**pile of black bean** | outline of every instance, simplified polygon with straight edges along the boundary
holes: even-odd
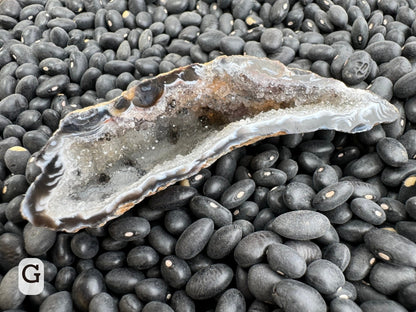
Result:
[[[315,312],[386,311],[415,311],[416,304],[416,0],[204,0],[1,0],[0,5],[0,221],[0,310],[27,311],[262,311]],[[278,137],[233,151],[196,175],[149,198],[121,217],[100,228],[68,234],[35,227],[23,220],[19,212],[19,206],[27,188],[39,172],[31,157],[38,152],[67,113],[117,96],[135,81],[195,62],[205,62],[224,55],[245,54],[278,60],[291,67],[301,68],[341,80],[353,87],[369,89],[393,103],[401,113],[401,118],[390,124],[376,126],[370,131],[355,135],[326,131]],[[37,257],[43,260],[45,268],[45,287],[40,295],[26,296],[18,291],[18,262],[25,257]]]

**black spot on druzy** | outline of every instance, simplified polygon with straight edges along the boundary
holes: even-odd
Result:
[[[164,86],[161,82],[156,79],[150,79],[145,81],[144,81],[138,85],[136,89],[135,96],[132,101],[135,106],[142,107],[148,107],[154,105],[161,95],[162,95]]]
[[[115,99],[114,107],[119,110],[125,110],[129,107],[130,103],[127,99],[122,96],[119,97]]]
[[[103,173],[101,173],[100,172],[99,177],[98,179],[100,183],[107,183],[110,179],[110,178],[107,174]]]

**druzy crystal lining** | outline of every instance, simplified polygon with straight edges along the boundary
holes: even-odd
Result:
[[[250,144],[265,138],[284,134],[308,132],[324,129],[355,133],[371,129],[375,124],[393,121],[398,118],[398,112],[394,105],[367,91],[348,88],[340,81],[321,77],[310,72],[288,68],[276,61],[245,56],[218,57],[209,63],[189,65],[141,82],[113,100],[70,113],[62,120],[59,128],[38,155],[36,161],[41,169],[41,173],[27,191],[21,207],[22,216],[35,225],[71,232],[87,227],[97,227],[122,214],[146,197],[176,182],[194,174],[234,148]]]

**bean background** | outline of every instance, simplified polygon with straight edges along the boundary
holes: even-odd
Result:
[[[335,312],[366,311],[416,311],[416,0],[218,0],[0,0],[0,186],[2,190],[0,208],[0,310],[7,311],[254,311],[331,311]],[[370,131],[354,135],[327,131],[283,136],[233,151],[193,177],[153,196],[102,228],[82,230],[74,235],[33,227],[20,217],[19,206],[26,190],[39,172],[32,159],[57,128],[60,120],[71,111],[114,98],[136,81],[195,62],[208,62],[219,55],[246,54],[278,60],[290,67],[310,70],[323,76],[336,78],[355,88],[368,89],[393,103],[401,113],[401,118],[392,124],[377,125]],[[17,289],[17,265],[24,257],[39,257],[45,264],[45,289],[38,296],[24,296]]]

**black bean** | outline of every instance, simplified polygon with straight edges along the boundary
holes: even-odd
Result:
[[[255,182],[250,179],[245,179],[237,182],[233,184],[224,191],[221,197],[220,202],[226,207],[230,209],[234,208],[238,206],[248,199],[254,192],[255,188]]]
[[[166,301],[168,294],[168,286],[164,280],[159,278],[148,278],[140,281],[136,284],[135,289],[136,294],[139,299],[146,302],[151,301],[159,301],[163,302]]]
[[[207,218],[201,218],[190,225],[180,236],[175,247],[175,252],[178,257],[185,259],[189,259],[194,257],[202,251],[208,242],[212,235],[214,231],[214,224],[212,220]]]
[[[311,203],[315,195],[315,191],[309,186],[303,183],[297,182],[290,182],[287,186],[283,193],[283,200],[287,207],[292,210],[314,210]]]
[[[217,30],[210,30],[203,33],[198,37],[197,41],[198,45],[202,48],[202,50],[206,52],[210,52],[216,49],[219,49],[220,46],[220,42],[223,37],[225,37],[225,34]]]
[[[287,176],[285,172],[278,169],[272,168],[268,168],[270,169],[260,169],[253,173],[253,178],[257,185],[268,187],[272,187],[282,185],[286,182],[287,178]]]
[[[282,244],[270,244],[267,249],[267,261],[272,269],[276,271],[280,274],[286,277],[291,278],[300,278],[305,274],[306,270],[306,264],[305,260],[302,256],[298,254],[296,250]]]
[[[276,273],[268,264],[263,263],[259,263],[252,266],[249,270],[247,276],[247,283],[248,289],[253,296],[258,300],[265,302],[272,303],[273,301],[272,293],[273,287],[276,283],[280,282],[283,278]]]
[[[81,78],[84,73],[88,68],[88,61],[85,55],[81,52],[72,52],[69,57],[69,74],[72,81],[80,83],[81,79]]]
[[[259,57],[266,57],[266,54],[262,48],[260,43],[259,43],[255,41],[247,41],[244,47],[244,50],[243,54],[246,55],[254,56]]]
[[[69,39],[68,33],[63,29],[60,27],[56,27],[52,28],[49,34],[49,38],[53,43],[59,47],[64,48],[67,46]],[[80,26],[78,20],[78,19],[79,14],[74,20],[76,22],[78,27]],[[94,17],[94,14],[91,15]],[[87,14],[89,13],[85,13],[83,14]]]
[[[67,291],[60,291],[49,296],[43,301],[38,310],[44,312],[52,310],[59,312],[68,312],[72,311],[72,308],[73,304],[71,298],[71,294]]]
[[[13,58],[17,63],[17,64],[21,65],[27,63],[31,63],[37,65],[39,62],[38,58],[35,56],[31,48],[25,45],[21,44],[15,44],[10,47],[10,53]]]
[[[161,262],[161,274],[162,276],[169,286],[178,289],[182,288],[188,281],[191,276],[191,271],[187,263],[182,259],[172,255],[173,256],[168,256],[164,258]]]
[[[91,300],[95,295],[104,291],[105,287],[104,280],[102,275],[97,269],[92,268],[81,272],[77,277],[74,282],[72,288],[72,299],[75,307],[83,311],[88,311],[88,306]]]
[[[398,294],[398,298],[399,302],[407,308],[410,309],[414,309],[416,305],[414,298],[415,298],[416,283],[412,283],[412,284],[407,285],[399,289]]]
[[[28,185],[26,179],[24,175],[16,174],[17,175],[12,175],[5,179],[4,182],[2,190],[2,198],[3,202],[7,202],[11,200],[17,196],[22,194],[26,192]]]
[[[196,217],[201,218],[205,217],[213,219],[215,227],[220,227],[229,224],[231,224],[232,220],[232,215],[230,211],[211,198],[203,196],[194,196],[190,202],[191,211]]]
[[[380,206],[385,212],[386,216],[386,220],[389,222],[395,222],[393,223],[400,221],[405,220],[407,216],[405,208],[405,205],[401,202],[395,199],[387,197],[382,197],[378,202]]]
[[[257,203],[255,202],[250,201],[246,201],[233,211],[233,216],[234,220],[241,220],[241,219],[245,220],[252,221],[255,219],[259,212],[259,207]]]
[[[10,200],[5,210],[5,216],[10,222],[17,223],[23,221],[22,217],[19,212],[20,208],[19,208],[23,199],[21,194],[19,195]]]
[[[158,193],[150,199],[148,204],[151,209],[159,210],[163,210],[163,211],[175,209],[182,207],[188,204],[193,196],[196,195],[197,191],[195,188],[184,186],[176,185],[170,187],[163,191]]]
[[[386,295],[390,295],[398,291],[403,285],[407,285],[415,282],[416,278],[414,275],[414,269],[406,266],[402,266],[392,265],[384,263],[375,264],[370,273],[369,279],[372,286],[378,291]]]
[[[16,124],[20,125],[22,127],[27,131],[33,130],[39,128],[41,125],[41,113],[36,110],[27,110],[21,113],[20,113],[16,120]]]
[[[269,17],[271,23],[274,24],[278,24],[282,22],[286,17],[288,13],[290,8],[289,1],[287,0],[277,0],[273,5],[270,10]]]
[[[317,212],[305,210],[298,210],[285,213],[279,216],[272,222],[271,226],[273,231],[284,237],[291,239],[302,240],[308,240],[316,238],[323,236],[328,229],[329,229],[330,223],[327,217]]]
[[[68,76],[64,75],[56,75],[40,83],[36,90],[36,94],[41,97],[50,97],[62,92],[66,87],[69,84],[70,80]]]
[[[153,301],[146,304],[141,311],[146,312],[154,312],[158,311],[163,312],[174,312],[174,310],[168,305],[164,303],[155,301]]]
[[[341,28],[345,28],[348,23],[348,15],[344,8],[342,6],[338,5],[332,5],[333,6],[330,6],[328,12],[327,10],[328,17],[330,21],[333,25],[338,27]]]
[[[213,263],[212,259],[211,259],[203,253],[201,253],[191,259],[187,260],[187,262],[192,272],[194,273],[198,271],[203,268],[205,268],[212,264]]]
[[[315,73],[321,76],[326,77],[331,77],[331,73],[330,66],[327,62],[319,60],[317,61],[315,61],[311,66],[310,70]]]
[[[186,211],[177,209],[178,210],[172,210],[168,211],[165,215],[164,221],[164,225],[167,231],[174,235],[179,235],[192,223],[189,215]]]
[[[20,140],[21,140],[26,131],[21,126],[17,125],[9,125],[5,127],[3,131],[3,137],[4,139],[12,137],[14,137]],[[10,168],[9,169],[10,171]]]
[[[391,60],[396,57],[401,55],[401,46],[396,43],[392,41],[379,41],[381,42],[376,42],[368,45],[365,50],[367,52],[371,55],[372,59],[379,64],[385,62],[387,62]]]
[[[382,75],[388,78],[394,83],[407,73],[411,72],[412,68],[410,63],[409,60],[402,56],[400,56],[393,58],[390,62],[386,63],[380,65],[380,75]]]
[[[198,13],[194,12],[187,11],[180,14],[179,19],[181,23],[184,27],[192,25],[197,26],[199,26],[201,22],[202,18]]]
[[[17,84],[16,79],[10,75],[7,75],[3,76],[0,82],[0,99],[3,99],[8,96],[14,93],[15,93],[15,89]],[[22,92],[17,92],[20,93]]]
[[[92,90],[95,88],[97,80],[102,74],[102,72],[98,69],[94,67],[89,67],[83,74],[80,81],[80,85],[83,90]]]
[[[351,31],[351,39],[353,47],[357,49],[364,49],[367,45],[369,37],[369,31],[368,26],[366,20],[363,16],[359,16],[354,20]]]
[[[39,256],[44,254],[54,245],[56,238],[56,232],[42,227],[36,227],[29,223],[25,226],[23,234],[25,245],[25,249],[29,255],[34,256]]]
[[[241,291],[235,288],[231,288],[227,290],[219,297],[216,308],[217,311],[227,311],[225,310],[234,311],[245,311],[246,309],[246,301],[244,296]]]
[[[377,311],[383,311],[383,310],[387,311],[403,312],[407,311],[404,307],[396,302],[391,300],[387,300],[383,299],[384,300],[370,300],[365,302],[360,305],[360,309],[364,312]]]
[[[13,122],[19,114],[28,108],[28,104],[27,100],[23,95],[19,94],[13,94],[6,97],[0,101],[0,114],[9,119]]]
[[[25,174],[26,168],[26,164],[31,156],[30,152],[26,149],[22,147],[18,146],[14,146],[14,147],[9,148],[4,155],[4,162],[6,166],[10,171],[13,174]]]
[[[316,194],[313,199],[312,204],[314,208],[320,211],[328,211],[334,209],[338,207],[344,203],[350,198],[353,193],[354,189],[353,185],[347,181],[339,182],[328,186],[323,189]]]
[[[29,101],[36,97],[36,89],[38,86],[38,81],[36,77],[32,76],[27,76],[21,79],[20,79],[16,86],[14,93],[21,94],[26,97],[27,100]]]
[[[71,241],[71,249],[74,254],[78,257],[82,259],[90,259],[92,258],[98,253],[99,249],[99,243],[96,237],[90,235],[85,232],[81,232],[74,235],[74,236]]]
[[[306,282],[317,290],[322,294],[326,294],[328,295],[334,292],[345,283],[345,279],[343,274],[340,268],[333,263],[329,261],[324,259],[319,259],[321,260],[316,260],[308,265],[305,277]]]
[[[416,197],[411,197],[406,201],[405,206],[406,211],[415,221],[416,219]]]
[[[280,237],[274,233],[269,231],[259,231],[253,233],[246,236],[239,242],[234,251],[234,257],[237,263],[242,267],[247,267],[261,261],[263,257],[268,246],[273,243],[280,243],[281,241]]]
[[[326,165],[325,166],[317,168],[314,173],[312,178],[313,180],[313,188],[318,191],[328,186],[337,182],[338,182],[338,176],[336,171],[332,166]]]
[[[153,221],[158,220],[162,218],[164,214],[164,211],[160,210],[155,210],[151,208],[147,205],[143,205],[137,211],[137,216],[145,219],[148,221]]]
[[[260,40],[263,50],[267,53],[274,53],[278,51],[278,50],[281,46],[283,42],[283,36],[282,32],[278,29],[274,28],[269,28],[264,31],[261,36]]]
[[[383,171],[384,165],[377,153],[370,153],[360,157],[360,158],[349,163],[345,169],[345,173],[361,179],[369,178],[374,176]]]
[[[350,281],[359,281],[363,279],[367,276],[371,269],[374,264],[375,264],[376,260],[372,253],[368,250],[364,244],[359,245],[351,251],[351,258],[348,266],[345,271],[345,277]]]
[[[5,271],[11,270],[14,266],[17,266],[20,261],[27,256],[26,252],[24,248],[24,242],[21,236],[13,233],[5,233],[0,236],[0,246],[3,251],[0,257],[0,268]]]
[[[163,255],[169,255],[173,253],[175,249],[176,239],[166,231],[165,231],[163,227],[159,226],[153,226],[148,236],[148,241],[151,246],[159,253]]]
[[[413,85],[416,78],[416,72],[412,71],[404,75],[399,79],[398,79],[394,85],[394,95],[400,98],[406,98],[414,96],[416,94],[412,88],[411,86]]]
[[[365,51],[358,51],[349,56],[342,70],[342,79],[347,83],[352,85],[357,84],[366,79],[370,73],[371,67],[371,56]]]
[[[408,155],[406,150],[404,146],[397,140],[393,138],[387,138],[387,137],[380,140],[377,144],[377,152],[380,157],[384,162],[390,166],[395,167],[399,167],[407,163],[408,159]]]
[[[186,312],[190,312],[195,311],[195,304],[193,300],[188,296],[184,290],[179,290],[174,292],[171,298],[170,302],[170,306],[176,311]]]
[[[157,252],[152,248],[148,246],[139,246],[131,249],[127,256],[127,262],[128,266],[138,270],[145,270],[150,268],[157,264],[159,260],[159,256]]]
[[[324,300],[317,290],[308,285],[296,280],[288,279],[284,279],[275,285],[273,289],[273,296],[275,303],[286,311],[307,311],[314,312],[323,311],[327,308]]]
[[[52,109],[45,109],[45,110],[42,114],[42,121],[44,125],[46,125],[53,130],[56,130],[58,127],[60,119],[60,114],[56,111]]]
[[[329,230],[326,231],[324,235],[316,239],[316,242],[322,245],[326,246],[340,242],[340,239],[338,234],[335,228],[331,225],[329,229]]]
[[[313,44],[306,54],[305,57],[312,61],[322,60],[324,61],[331,62],[334,57],[335,57],[336,53],[335,49],[328,45],[324,44]]]
[[[220,45],[219,47],[221,51],[227,55],[241,55],[243,52],[245,43],[244,40],[239,37],[235,36],[226,36],[228,37],[223,37],[220,41]]]
[[[192,298],[198,300],[208,299],[213,297],[225,290],[230,283],[233,277],[233,273],[232,269],[228,266],[219,262],[218,264],[214,264],[200,270],[193,275],[189,280],[186,286],[186,293]]]
[[[73,263],[75,258],[70,247],[70,243],[71,237],[69,234],[59,233],[61,234],[58,234],[54,245],[51,250],[52,257],[53,261],[58,267],[62,267],[70,265]]]
[[[415,266],[416,261],[415,254],[416,247],[415,243],[400,235],[396,233],[381,229],[373,229],[365,234],[364,239],[366,245],[368,249],[380,259],[386,262],[398,265],[402,265]]]
[[[362,242],[365,234],[369,231],[374,228],[374,226],[364,221],[352,219],[341,225],[337,227],[338,235],[339,233],[340,238],[348,242],[356,242],[354,243]]]
[[[64,58],[68,57],[68,52],[52,43],[53,42],[40,41],[33,43],[31,46],[33,53],[37,58],[40,61],[47,58],[52,57],[62,59],[66,59]]]
[[[34,75],[32,76],[38,77],[40,73],[39,67],[37,65],[30,63],[26,63],[21,65],[16,69],[15,74],[16,78],[19,79],[29,75]]]
[[[297,174],[291,181],[291,183],[295,183],[294,182],[298,183],[302,183],[310,187],[311,189],[313,186],[313,180],[311,176],[307,174]],[[317,157],[316,155],[315,157]]]
[[[120,300],[118,306],[121,312],[140,311],[142,310],[143,306],[143,305],[140,301],[135,294],[129,293],[124,295],[123,295]]]
[[[397,221],[395,228],[398,233],[403,236],[414,242],[416,242],[416,235],[415,228],[416,222],[410,221],[399,221],[398,223]]]
[[[381,76],[379,76],[371,82],[371,84],[365,89],[369,90],[383,98],[389,101],[392,98],[393,94],[393,83],[388,78]]]
[[[416,185],[415,187],[416,181],[416,174],[411,174],[413,175],[408,176],[403,182],[401,187],[400,188],[398,196],[398,200],[404,203],[410,198],[416,196]]]
[[[165,20],[164,22],[165,26],[165,33],[168,35],[172,38],[176,38],[183,28],[181,23],[177,17],[175,16],[168,16]]]
[[[233,179],[234,173],[236,169],[237,165],[237,162],[235,158],[232,154],[227,154],[219,159],[216,164],[215,173],[215,175],[225,177],[230,183]]]
[[[126,294],[124,293],[134,292],[135,285],[140,281],[144,279],[143,273],[137,270],[130,268],[122,267],[124,268],[116,268],[108,272],[105,277],[105,283],[108,288],[113,292],[117,294]]]
[[[5,310],[18,308],[24,300],[26,296],[19,291],[18,290],[18,267],[16,266],[8,271],[4,276],[0,283],[0,308]]]
[[[370,200],[363,198],[355,198],[351,203],[350,207],[353,213],[361,219],[371,224],[375,225],[379,225],[385,222],[386,216],[384,210],[377,204]]]
[[[112,311],[117,310],[117,303],[115,299],[109,294],[105,292],[103,292],[94,296],[91,300],[89,304],[88,310],[92,312],[105,311],[111,312]]]
[[[341,298],[334,298],[330,303],[330,307],[331,311],[337,312],[346,311],[357,312],[361,311],[360,307],[353,301],[349,299]]]
[[[144,238],[149,234],[150,230],[150,226],[149,222],[145,219],[140,217],[127,217],[125,218],[120,218],[110,223],[108,227],[108,230],[111,237],[116,240],[129,241],[135,240],[139,238]]]
[[[376,290],[371,286],[368,284],[361,281],[359,282],[354,282],[352,283],[355,287],[357,291],[357,302],[363,302],[371,300],[382,300],[387,299],[387,297]]]
[[[313,173],[318,167],[322,167],[326,162],[313,153],[306,151],[300,154],[298,158],[298,163],[302,169],[306,171],[308,173]]]
[[[131,63],[127,61],[119,60],[114,60],[107,62],[104,67],[104,72],[105,72],[112,75],[117,76],[125,72],[133,72],[134,70],[134,65]]]
[[[229,254],[240,241],[242,238],[242,230],[236,225],[233,224],[231,225],[224,226],[219,229],[215,231],[208,243],[207,248],[207,255],[212,259],[219,259],[223,258]]]
[[[123,241],[115,240],[108,236],[101,241],[101,246],[104,250],[111,251],[115,251],[123,249],[129,243],[125,241]]]
[[[195,42],[198,37],[200,30],[197,26],[188,26],[181,30],[182,31],[178,34],[178,38],[184,40],[192,42]],[[201,48],[200,46],[201,51],[203,52]],[[159,36],[161,36],[160,34]]]
[[[416,160],[412,159],[409,159],[407,163],[398,168],[386,167],[383,171],[381,175],[381,178],[383,182],[386,186],[394,187],[399,186],[406,177],[412,174],[416,173]]]

